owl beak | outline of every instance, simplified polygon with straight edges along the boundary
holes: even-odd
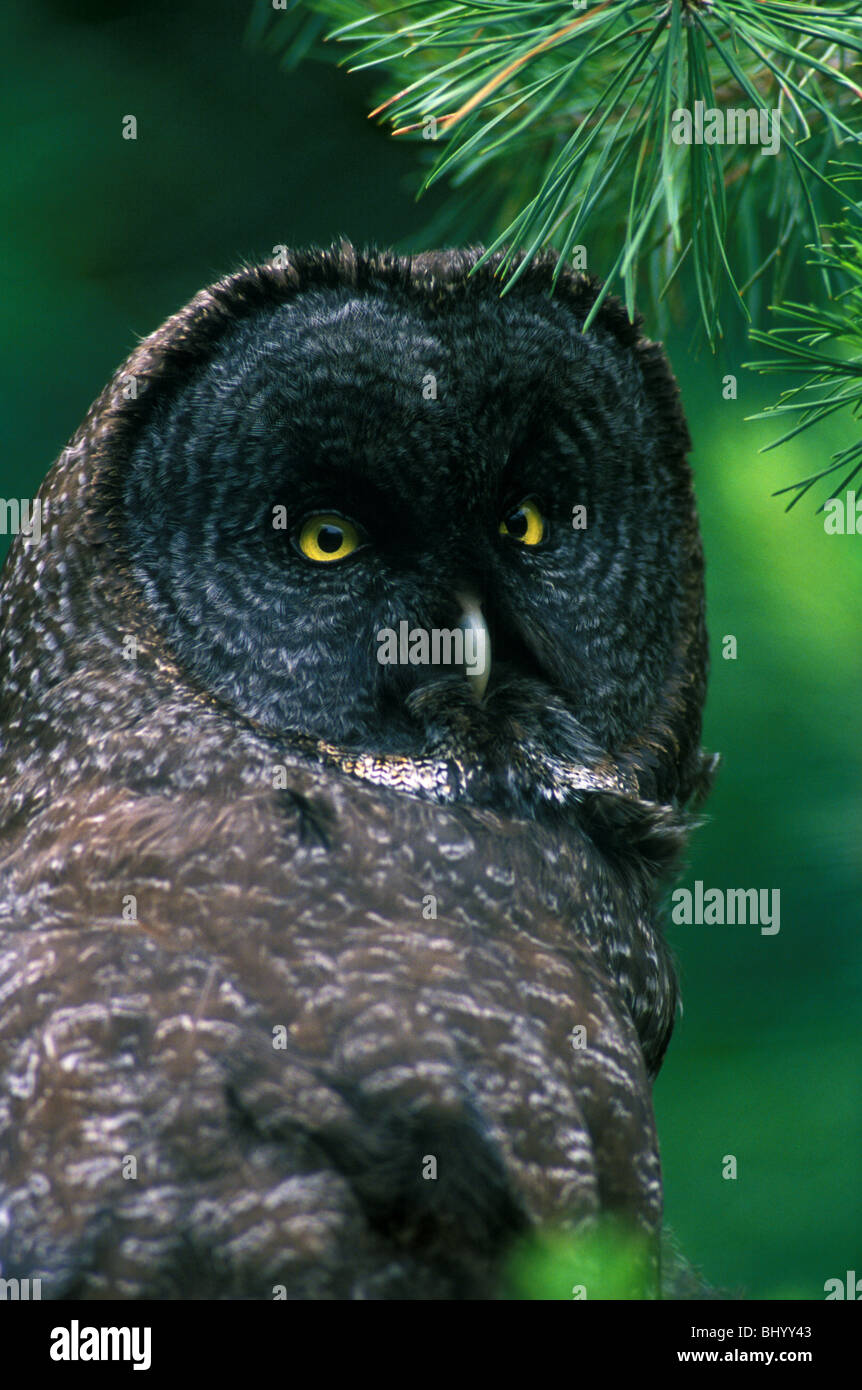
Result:
[[[464,667],[473,695],[481,702],[487,687],[491,668],[491,645],[489,629],[482,613],[480,601],[472,593],[457,593],[456,597],[461,608],[459,627],[464,635]]]

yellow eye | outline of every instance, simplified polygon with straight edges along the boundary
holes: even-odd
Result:
[[[316,562],[329,563],[344,559],[360,546],[362,538],[357,527],[345,518],[334,514],[316,514],[304,520],[297,538],[297,545],[303,555]]]
[[[535,501],[531,499],[526,499],[516,507],[510,510],[501,521],[499,529],[501,534],[509,536],[527,546],[535,546],[543,540],[546,530],[544,519]]]

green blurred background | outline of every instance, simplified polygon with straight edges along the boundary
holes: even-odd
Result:
[[[733,322],[720,358],[696,352],[694,313],[666,339],[689,415],[707,560],[712,673],[704,742],[723,756],[719,777],[680,883],[781,889],[781,933],[763,937],[756,926],[669,926],[682,980],[684,1012],[654,1094],[665,1170],[667,1219],[684,1250],[711,1282],[756,1298],[823,1298],[825,1280],[862,1272],[860,1050],[862,883],[862,741],[860,737],[862,536],[828,536],[814,510],[827,491],[787,515],[770,491],[824,465],[833,449],[849,441],[840,422],[766,456],[757,449],[779,431],[744,418],[776,397],[780,382],[741,369],[753,353]],[[276,244],[326,243],[338,236],[407,248],[423,246],[422,228],[446,198],[445,188],[416,204],[418,147],[393,141],[366,120],[370,83],[312,62],[285,74],[271,57],[243,48],[250,0],[7,0],[0,16],[2,151],[3,332],[0,347],[1,497],[30,496],[110,374],[136,342],[203,285],[246,258],[267,258]],[[725,402],[720,384],[726,371],[738,375],[739,399]],[[588,246],[590,268],[601,275],[612,249]],[[121,139],[122,117],[137,116],[138,141]],[[739,641],[736,661],[721,659],[725,633]],[[726,1154],[737,1156],[738,1178],[721,1178]]]

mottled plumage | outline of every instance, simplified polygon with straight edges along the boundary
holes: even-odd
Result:
[[[677,988],[656,905],[660,884],[684,839],[686,806],[706,781],[699,740],[706,667],[701,549],[687,461],[688,435],[667,359],[609,298],[586,334],[580,331],[598,285],[566,270],[549,298],[553,259],[540,260],[501,301],[492,263],[469,276],[476,252],[363,256],[348,247],[243,270],[203,292],[137,348],[97,402],[45,482],[41,541],[16,540],[0,585],[0,1263],[4,1277],[42,1277],[44,1297],[336,1297],[498,1296],[511,1243],[538,1226],[580,1227],[605,1211],[627,1218],[654,1243],[644,1294],[657,1292],[662,1185],[649,1089],[672,1030]],[[480,599],[491,642],[491,680],[480,702],[460,669],[380,665],[375,634],[384,627],[455,628],[466,592]],[[360,525],[366,545],[344,561],[314,565],[296,547],[303,516],[334,511]],[[501,514],[530,496],[540,498],[547,532],[533,551],[500,532]],[[587,529],[572,529],[572,507],[586,506]]]

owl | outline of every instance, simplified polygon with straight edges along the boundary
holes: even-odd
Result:
[[[49,473],[38,500],[39,527],[15,539],[0,588],[0,1274],[40,1281],[43,1299],[462,1299],[511,1297],[518,1254],[548,1231],[573,1241],[611,1221],[638,1238],[637,1297],[661,1296],[662,1181],[650,1090],[671,1034],[678,999],[674,967],[661,930],[661,898],[711,770],[699,740],[707,667],[702,556],[683,411],[666,355],[594,280],[542,255],[501,287],[500,258],[469,249],[405,256],[342,245],[246,266],[201,292],[131,353]]]

